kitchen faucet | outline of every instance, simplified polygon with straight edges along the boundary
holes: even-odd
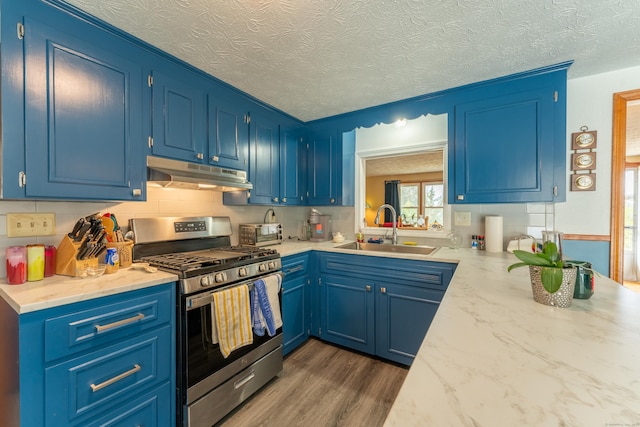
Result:
[[[379,224],[380,216],[380,212],[387,208],[391,211],[392,217],[392,244],[395,245],[397,244],[397,215],[396,211],[394,207],[388,204],[383,204],[378,208],[376,216],[374,220],[375,224]]]

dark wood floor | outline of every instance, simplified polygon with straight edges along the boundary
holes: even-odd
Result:
[[[279,376],[219,423],[218,426],[231,427],[239,426],[243,427],[270,426],[286,427],[295,426],[314,427],[343,426],[382,426],[386,417],[407,373],[406,368],[369,357],[327,344],[315,339],[311,339],[284,359],[284,371]]]

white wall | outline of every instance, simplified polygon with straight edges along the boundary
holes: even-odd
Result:
[[[592,192],[570,192],[569,178],[567,178],[567,199],[565,203],[558,203],[555,208],[557,229],[570,234],[610,235],[612,127],[613,93],[621,92],[640,88],[640,66],[589,76],[568,81],[567,108],[567,171],[570,171],[571,133],[579,131],[581,126],[587,126],[591,130],[597,130],[598,134],[597,145],[596,190]]]

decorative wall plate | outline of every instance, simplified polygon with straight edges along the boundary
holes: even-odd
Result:
[[[571,171],[580,170],[592,170],[596,169],[596,152],[587,152],[585,153],[573,153],[571,159]]]
[[[597,144],[597,131],[586,131],[586,126],[583,126],[581,132],[572,133],[572,150],[591,149],[596,148]]]
[[[596,187],[596,173],[591,173],[589,174],[575,174],[571,175],[571,191],[594,191]]]

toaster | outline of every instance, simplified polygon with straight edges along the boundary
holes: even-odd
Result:
[[[262,224],[240,224],[239,229],[239,244],[246,246],[265,246],[281,244],[283,240],[283,236],[282,225],[279,223],[264,223]]]

